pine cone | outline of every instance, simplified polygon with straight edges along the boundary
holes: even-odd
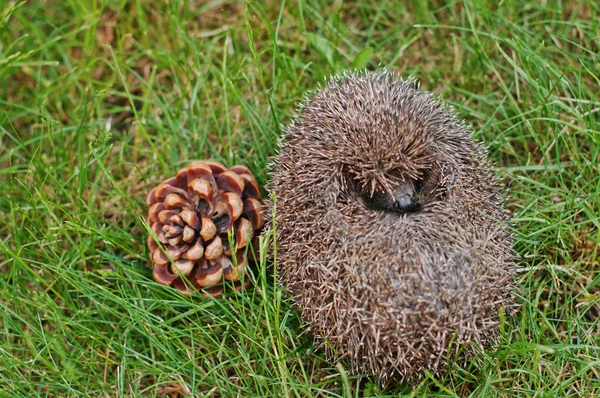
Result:
[[[247,257],[251,257],[251,249],[245,259],[246,246],[250,244],[256,247],[258,232],[264,223],[260,198],[260,188],[250,170],[244,166],[235,166],[228,169],[218,162],[206,161],[196,161],[178,172],[176,176],[165,181],[150,191],[147,197],[148,213],[148,222],[161,245],[157,244],[152,235],[148,236],[147,243],[153,265],[153,277],[159,283],[175,287],[186,295],[198,290],[218,297],[226,287],[222,280],[233,281],[239,291],[242,287],[241,279],[247,267]],[[233,230],[235,251],[229,247],[228,233]]]

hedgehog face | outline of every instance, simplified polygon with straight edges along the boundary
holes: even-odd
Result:
[[[347,156],[346,161],[349,174],[361,191],[372,197],[377,193],[383,193],[401,204],[405,202],[401,197],[412,189],[411,197],[416,193],[415,186],[423,180],[431,167],[432,157],[426,136],[417,134],[412,131],[400,131],[398,135],[390,137],[390,134],[382,134],[381,142],[376,145],[370,145],[363,143],[357,143],[353,156]]]
[[[374,210],[399,213],[403,214],[416,212],[420,210],[422,204],[420,199],[422,187],[422,181],[405,181],[392,188],[392,195],[384,192],[376,192],[370,197],[367,195],[362,195],[368,207]]]
[[[346,166],[350,176],[361,192],[361,196],[373,198],[373,202],[392,201],[381,206],[392,211],[408,212],[416,209],[418,189],[430,171],[434,161],[427,120],[418,119],[418,114],[407,114],[398,109],[391,107],[388,103],[388,108],[377,109],[369,113],[367,118],[351,128],[337,133],[343,136],[351,145],[336,148],[343,156],[337,155]]]
[[[423,194],[424,181],[428,179],[434,160],[430,149],[425,127],[409,123],[402,123],[402,120],[395,120],[396,124],[392,126],[379,122],[384,127],[375,134],[371,133],[372,140],[367,140],[356,143],[357,150],[354,156],[347,157],[349,174],[360,195],[370,209],[408,214],[417,211],[421,208],[420,198]]]

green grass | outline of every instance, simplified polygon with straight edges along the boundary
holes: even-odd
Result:
[[[596,1],[502,1],[400,2],[385,0],[345,1],[296,0],[243,3],[235,1],[50,1],[2,1],[0,9],[0,397],[162,396],[173,390],[198,396],[353,396],[591,397],[600,395],[600,277],[599,266],[600,218],[600,8]],[[381,388],[373,378],[348,376],[345,362],[329,362],[304,330],[284,291],[274,287],[275,275],[264,260],[251,276],[253,285],[242,295],[231,295],[221,300],[184,297],[155,283],[148,268],[143,221],[145,192],[192,159],[211,158],[229,164],[248,164],[262,184],[268,181],[266,166],[275,151],[280,128],[292,118],[295,104],[328,75],[362,65],[371,70],[380,65],[420,79],[422,88],[438,94],[472,125],[477,138],[485,142],[499,174],[508,184],[519,258],[520,313],[505,320],[499,342],[461,368],[453,365],[444,376],[427,375],[420,381]]]

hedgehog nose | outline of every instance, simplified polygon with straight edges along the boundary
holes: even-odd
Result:
[[[414,211],[418,208],[418,201],[415,195],[408,194],[404,194],[396,198],[394,205],[395,210],[404,213]]]

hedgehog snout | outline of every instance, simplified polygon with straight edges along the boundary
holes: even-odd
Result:
[[[394,200],[393,209],[398,212],[402,213],[406,213],[415,211],[419,209],[419,199],[417,195],[416,188],[417,183],[409,182],[403,182],[397,186],[394,192],[393,197]]]
[[[395,210],[402,213],[406,213],[418,210],[420,206],[419,205],[419,201],[417,196],[413,193],[414,194],[404,194],[401,196],[395,198],[394,207]]]

